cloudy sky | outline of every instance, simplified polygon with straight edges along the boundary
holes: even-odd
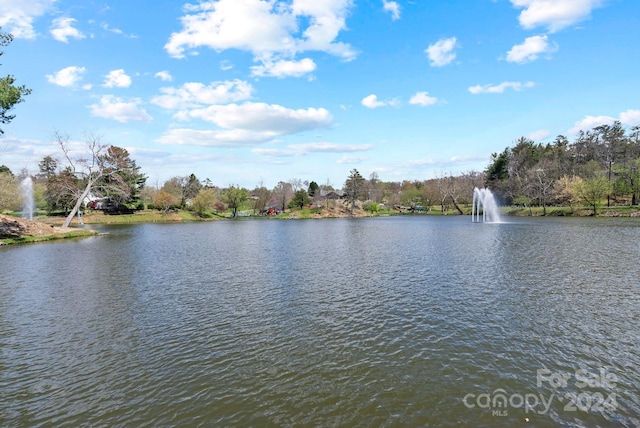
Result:
[[[0,27],[16,37],[1,59],[0,74],[12,74],[34,92],[13,111],[17,116],[0,139],[0,162],[18,173],[24,167],[35,173],[42,157],[57,152],[51,138],[56,130],[79,142],[87,132],[101,135],[104,142],[127,148],[154,185],[176,175],[194,174],[223,187],[236,183],[251,188],[261,181],[268,186],[294,178],[341,186],[351,169],[357,168],[365,177],[376,171],[382,180],[427,179],[437,175],[484,169],[492,152],[500,151],[522,135],[546,143],[562,133],[570,138],[579,130],[618,120],[628,127],[640,124],[640,1],[631,0],[220,0],[185,3],[169,0],[103,1],[99,0],[0,0]]]

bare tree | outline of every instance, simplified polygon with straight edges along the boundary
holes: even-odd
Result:
[[[293,179],[290,179],[288,183],[289,183],[291,187],[292,193],[296,193],[297,191],[305,189],[306,187],[301,179],[295,178],[291,178]]]
[[[367,195],[368,199],[375,203],[379,202],[381,198],[380,182],[378,174],[375,171],[370,174],[369,179],[366,183],[367,191]]]
[[[440,196],[440,202],[443,213],[446,207],[446,200],[450,199],[456,209],[460,214],[464,214],[458,203],[460,188],[458,181],[458,177],[454,177],[454,176],[450,174],[448,175],[443,173],[438,177],[436,178],[437,186]]]
[[[261,211],[265,209],[268,203],[271,196],[271,192],[265,187],[261,179],[253,193],[254,201],[254,215]]]
[[[541,167],[533,168],[529,171],[530,178],[529,183],[534,195],[538,199],[538,203],[543,206],[543,215],[546,215],[546,207],[555,181],[549,176],[543,167],[542,162]]]
[[[127,150],[103,144],[100,136],[90,133],[85,135],[87,150],[83,157],[74,155],[70,147],[69,136],[55,131],[54,137],[62,152],[67,164],[66,170],[73,176],[81,180],[84,187],[68,188],[74,194],[75,204],[62,225],[67,228],[80,208],[83,201],[87,198],[94,188],[99,187],[104,191],[115,197],[124,197],[125,193],[131,190],[130,185],[127,181],[126,176],[138,176],[138,167],[130,160]]]
[[[281,207],[283,212],[284,212],[287,205],[291,199],[293,195],[292,184],[285,182],[281,181],[280,180],[273,191],[273,195],[276,199]]]

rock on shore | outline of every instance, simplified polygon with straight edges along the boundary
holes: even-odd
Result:
[[[70,228],[55,227],[50,225],[31,220],[28,220],[0,214],[0,238],[19,238],[25,236],[46,236],[64,233],[75,230]]]

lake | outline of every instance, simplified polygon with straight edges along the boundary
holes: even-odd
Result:
[[[502,224],[472,224],[470,217],[414,216],[364,219],[286,220],[254,220],[93,227],[109,235],[70,241],[0,248],[0,426],[363,426],[553,426],[640,426],[640,219],[560,218],[513,218]]]

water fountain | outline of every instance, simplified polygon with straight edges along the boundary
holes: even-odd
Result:
[[[472,222],[499,223],[501,222],[500,214],[498,205],[494,196],[490,190],[486,188],[481,189],[475,188],[473,193],[472,216]]]
[[[22,217],[31,220],[33,219],[34,206],[33,185],[32,177],[28,176],[21,181],[20,185],[20,189],[22,194],[23,200],[23,206]]]

